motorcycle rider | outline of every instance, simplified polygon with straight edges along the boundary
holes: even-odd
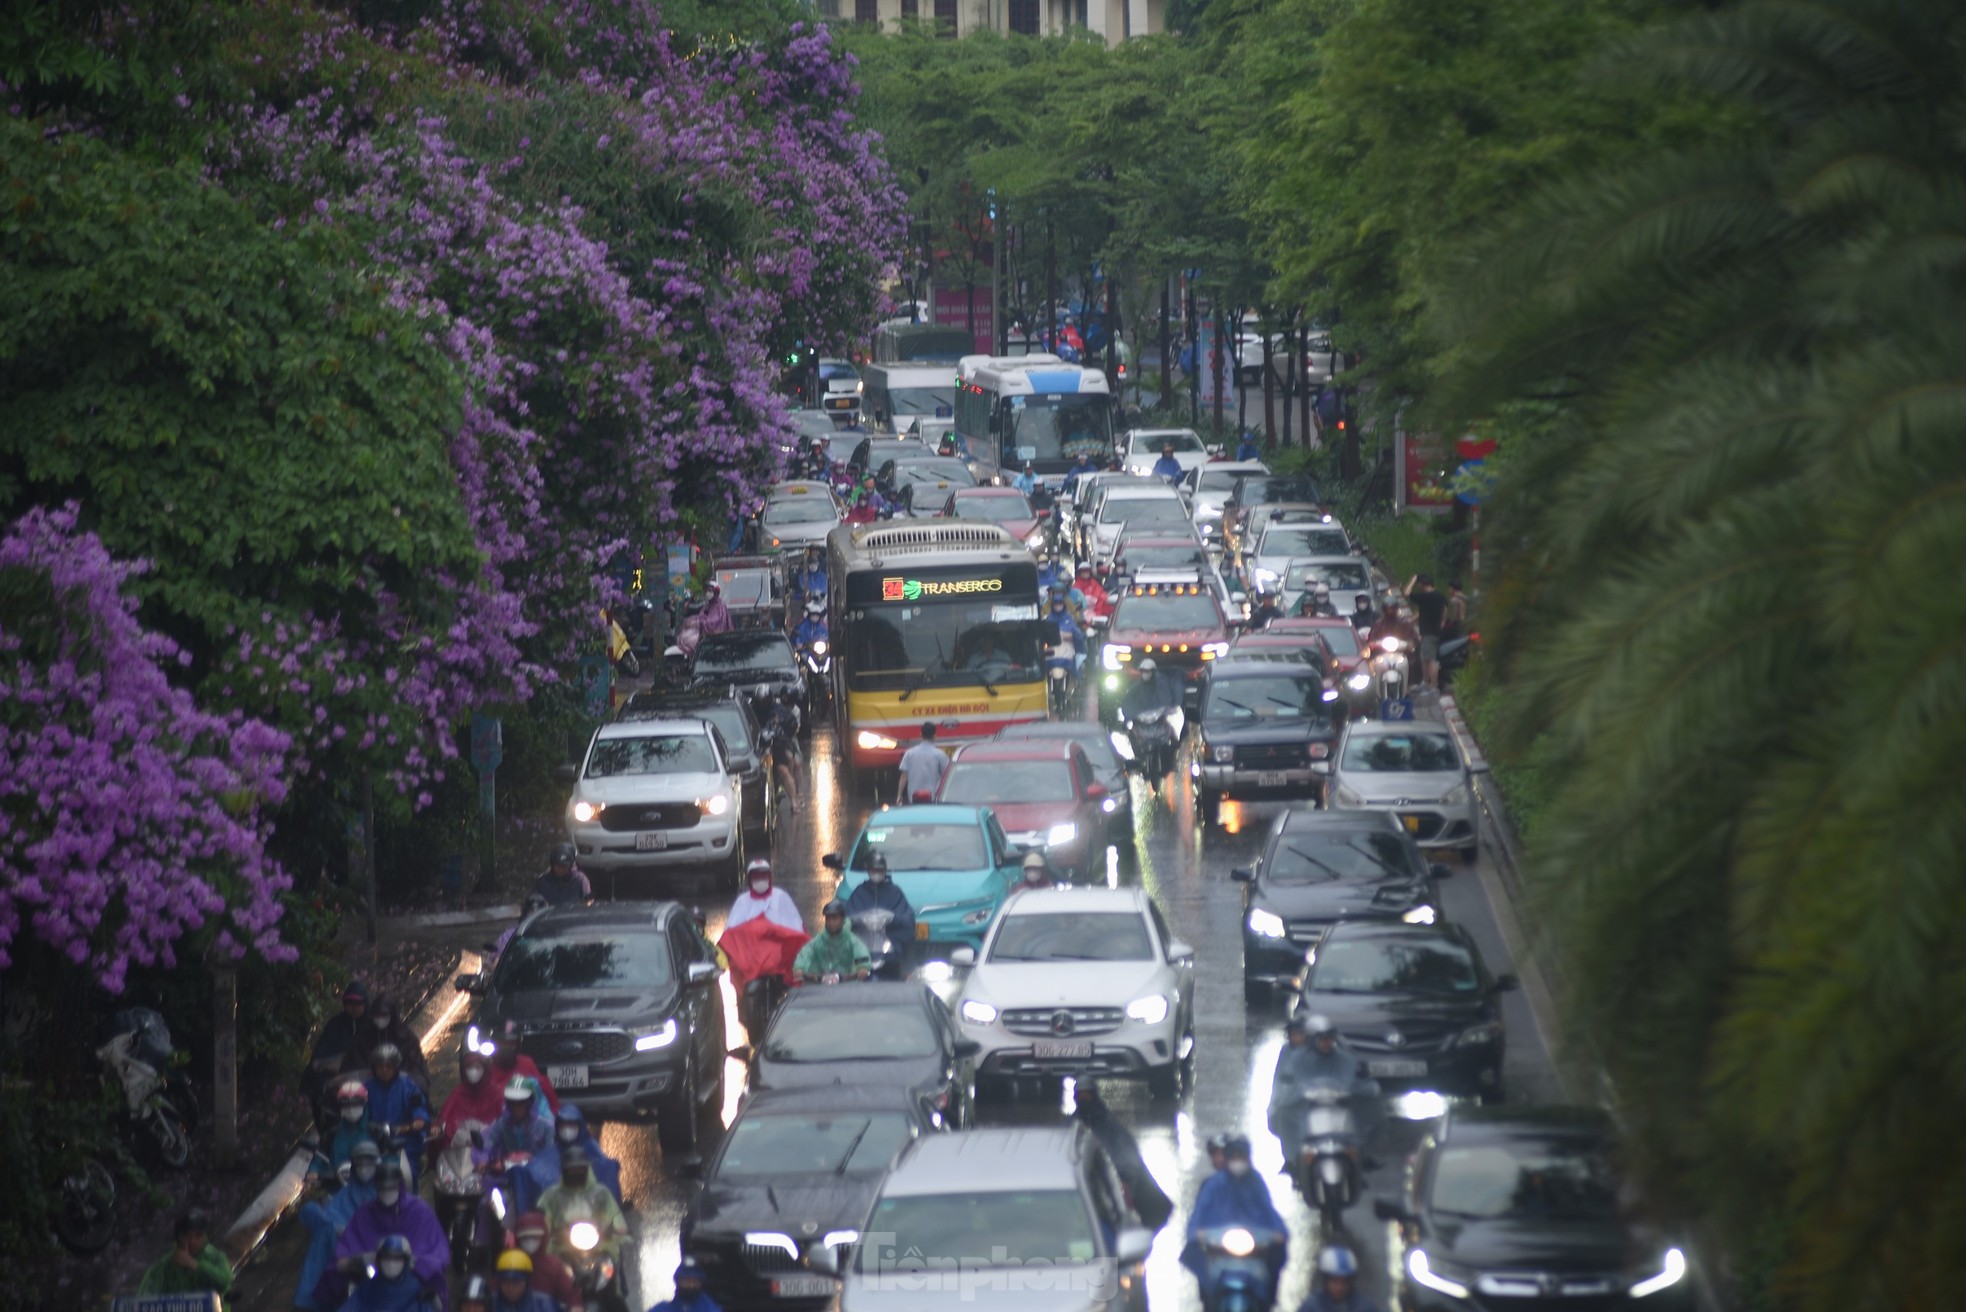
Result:
[[[1063,491],[1070,496],[1075,490],[1080,477],[1096,472],[1097,468],[1089,452],[1081,451],[1069,468],[1062,483]]]
[[[803,931],[804,925],[796,904],[785,890],[774,887],[772,865],[767,859],[755,858],[747,865],[746,876],[748,889],[735,899],[726,921],[726,930],[761,916],[785,928]]]
[[[1179,1260],[1197,1277],[1205,1298],[1211,1285],[1210,1258],[1197,1239],[1199,1232],[1231,1226],[1275,1232],[1281,1238],[1263,1254],[1270,1267],[1270,1296],[1273,1301],[1277,1280],[1287,1261],[1288,1230],[1276,1208],[1266,1182],[1252,1171],[1249,1139],[1241,1134],[1231,1135],[1224,1145],[1224,1167],[1202,1184],[1187,1224],[1187,1242]]]
[[[1087,613],[1105,613],[1110,609],[1111,603],[1108,593],[1095,574],[1091,562],[1083,561],[1078,564],[1074,586],[1082,598]]]
[[[721,597],[721,585],[713,579],[706,584],[704,605],[700,617],[700,633],[704,635],[727,633],[734,629],[734,621],[727,605]]]
[[[374,1251],[373,1267],[364,1264],[360,1272],[350,1272],[360,1277],[342,1307],[343,1312],[413,1312],[437,1306],[439,1302],[435,1289],[424,1280],[414,1267],[414,1246],[409,1238],[399,1233],[381,1235]]]
[[[447,1143],[471,1121],[482,1127],[492,1124],[504,1111],[503,1090],[489,1079],[489,1060],[480,1052],[467,1048],[459,1055],[459,1080],[438,1114],[437,1142]]]
[[[1248,628],[1252,631],[1260,631],[1266,629],[1273,620],[1283,617],[1284,612],[1279,604],[1279,594],[1258,591],[1256,602],[1249,619]]]
[[[522,1251],[512,1249],[501,1253],[495,1266],[494,1294],[490,1307],[491,1312],[558,1312],[558,1304],[532,1284],[535,1268],[534,1260]]]
[[[1047,655],[1045,662],[1047,672],[1054,667],[1065,667],[1069,675],[1075,675],[1085,656],[1087,645],[1084,631],[1070,609],[1062,588],[1053,588],[1050,594],[1049,606],[1041,621],[1054,635],[1048,645],[1055,647],[1069,640],[1074,644],[1074,654],[1069,657],[1053,654]]]
[[[679,690],[689,687],[691,680],[688,655],[681,646],[673,643],[664,649],[661,676],[666,687]]]
[[[371,1054],[372,1074],[366,1082],[370,1125],[392,1127],[403,1167],[413,1190],[417,1169],[422,1159],[426,1133],[432,1116],[422,1086],[402,1071],[402,1053],[392,1044],[381,1044]]]
[[[1175,456],[1172,443],[1163,443],[1161,455],[1151,470],[1152,476],[1164,479],[1170,483],[1177,483],[1185,472]]]
[[[373,1041],[363,1031],[369,1000],[368,990],[361,980],[352,980],[344,987],[341,998],[343,1011],[326,1022],[312,1049],[302,1088],[310,1106],[318,1103],[332,1077],[358,1068]]]
[[[536,879],[531,892],[544,898],[549,906],[582,905],[592,899],[592,888],[587,876],[577,868],[575,847],[572,843],[563,841],[555,844],[550,853],[549,868]]]
[[[379,1256],[384,1239],[400,1235],[408,1241],[413,1272],[426,1288],[440,1292],[450,1257],[449,1242],[431,1206],[404,1187],[406,1178],[397,1164],[390,1160],[379,1167],[376,1178],[376,1198],[354,1210],[335,1248],[337,1267],[324,1277],[320,1292],[339,1293],[329,1287],[339,1276],[342,1283],[366,1268],[371,1254]]]
[[[1239,462],[1246,462],[1260,460],[1261,450],[1253,430],[1245,428],[1235,454],[1235,459]]]
[[[1013,480],[1013,486],[1028,497],[1034,492],[1037,484],[1033,463],[1025,460],[1020,471]]]
[[[799,813],[803,779],[803,755],[799,742],[801,716],[796,688],[787,686],[758,706],[762,734],[769,749],[781,797],[788,802],[794,816]]]
[[[1401,639],[1401,653],[1409,656],[1409,662],[1418,651],[1419,639],[1418,629],[1407,614],[1404,605],[1396,600],[1388,604],[1385,611],[1373,624],[1368,632],[1366,642],[1376,648],[1383,638],[1392,636]]]
[[[1332,602],[1329,586],[1321,581],[1300,595],[1298,614],[1302,616],[1315,617],[1338,617],[1338,613]]]
[[[545,1098],[548,1108],[556,1110],[559,1104],[557,1092],[532,1059],[521,1051],[521,1029],[515,1020],[506,1020],[491,1053],[491,1070],[488,1078],[496,1082],[501,1089],[507,1088],[514,1077],[521,1077]]]
[[[823,550],[818,545],[809,545],[806,550],[802,567],[791,583],[793,594],[804,599],[809,609],[812,602],[825,596],[829,586]]]
[[[369,1092],[364,1082],[357,1080],[347,1080],[338,1087],[336,1098],[338,1120],[324,1154],[318,1151],[307,1175],[318,1179],[338,1173],[340,1167],[351,1160],[352,1151],[357,1143],[365,1140],[374,1141],[369,1126]]]
[[[1304,1129],[1302,1091],[1314,1085],[1331,1085],[1347,1089],[1361,1105],[1377,1098],[1378,1086],[1367,1074],[1364,1061],[1341,1041],[1331,1020],[1322,1014],[1294,1015],[1286,1023],[1286,1046],[1278,1052],[1267,1119],[1271,1130],[1283,1144],[1286,1162],[1294,1162],[1301,1148]],[[1361,1137],[1366,1133],[1366,1114],[1356,1119]]]
[[[1358,1286],[1357,1277],[1359,1266],[1356,1256],[1350,1248],[1341,1244],[1333,1244],[1322,1249],[1317,1256],[1312,1291],[1299,1306],[1298,1312],[1378,1312],[1376,1305]]]
[[[828,975],[841,980],[866,980],[871,975],[871,956],[858,936],[846,930],[847,905],[836,898],[826,904],[822,912],[823,930],[800,949],[794,963],[794,970],[801,979],[808,982],[823,982]]]
[[[591,1175],[620,1202],[620,1164],[603,1151],[577,1106],[570,1101],[564,1102],[554,1116],[554,1138],[527,1163],[524,1173],[527,1179],[515,1182],[514,1196],[520,1212],[531,1210],[536,1199],[560,1177],[560,1164],[565,1150],[576,1147],[586,1152]]]
[[[1020,878],[1017,888],[1030,890],[1049,889],[1061,886],[1054,876],[1043,853],[1034,851],[1026,854],[1022,860]]]
[[[875,851],[866,858],[866,880],[852,891],[844,905],[849,919],[867,912],[885,911],[891,914],[886,928],[889,937],[896,942],[912,941],[915,936],[915,913],[906,895],[892,880],[887,859],[883,853]]]
[[[145,1270],[138,1289],[138,1294],[215,1293],[223,1297],[230,1289],[233,1277],[230,1261],[217,1246],[209,1242],[210,1224],[203,1209],[191,1208],[180,1213],[175,1220],[172,1249]]]
[[[458,1312],[490,1312],[495,1295],[493,1282],[483,1275],[474,1274],[468,1277],[460,1293]]]
[[[685,1255],[675,1273],[674,1280],[676,1292],[672,1298],[653,1305],[648,1312],[721,1312],[719,1305],[704,1291],[705,1275],[703,1269],[692,1259]]]
[[[534,1209],[520,1214],[513,1230],[516,1246],[531,1262],[530,1287],[536,1292],[546,1295],[556,1307],[578,1312],[584,1308],[584,1295],[575,1276],[566,1263],[546,1249],[548,1226],[544,1212]]]
[[[1353,614],[1349,617],[1355,629],[1362,634],[1369,630],[1377,620],[1377,615],[1372,606],[1369,592],[1361,592],[1355,598],[1355,608]]]
[[[430,1074],[419,1036],[401,1015],[393,999],[387,994],[379,993],[371,1000],[368,1011],[371,1033],[369,1042],[371,1054],[375,1047],[385,1043],[394,1045],[400,1052],[404,1071],[424,1087],[428,1087]]]
[[[1123,699],[1123,707],[1129,719],[1151,709],[1175,710],[1181,708],[1184,690],[1179,680],[1161,674],[1155,661],[1144,658],[1138,665],[1139,678]]]
[[[330,1305],[315,1301],[315,1290],[334,1258],[334,1248],[354,1211],[375,1198],[375,1178],[379,1168],[380,1150],[371,1139],[360,1140],[351,1152],[349,1178],[338,1190],[307,1201],[299,1208],[299,1219],[311,1236],[293,1301],[296,1308],[329,1310]],[[316,1181],[324,1191],[328,1186],[324,1177]]]
[[[568,1237],[568,1227],[577,1221],[588,1220],[600,1231],[600,1248],[619,1265],[621,1240],[630,1234],[627,1222],[613,1196],[592,1177],[586,1153],[576,1145],[561,1153],[561,1173],[559,1181],[545,1192],[539,1200],[538,1209],[545,1214],[549,1228],[549,1250],[570,1263],[575,1252]]]
[[[552,1141],[553,1130],[551,1118],[540,1114],[538,1088],[523,1075],[516,1075],[503,1086],[504,1113],[482,1133],[489,1160],[502,1160],[509,1154],[522,1152],[531,1156],[542,1152]]]
[[[806,648],[817,642],[827,642],[829,638],[825,599],[819,596],[812,596],[806,601],[803,616],[793,630],[792,640],[795,647]]]

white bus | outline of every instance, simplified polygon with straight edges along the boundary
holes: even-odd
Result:
[[[1082,453],[1102,467],[1113,453],[1114,401],[1104,372],[1065,362],[1053,354],[1043,353],[1012,357],[965,356],[958,366],[955,414],[957,441],[982,475],[1000,473],[1010,479],[1028,460],[1036,473],[1056,481]]]
[[[956,366],[952,363],[908,361],[895,363],[862,365],[861,375],[865,388],[863,401],[870,427],[881,432],[903,433],[915,417],[950,417],[953,412],[956,384]]]

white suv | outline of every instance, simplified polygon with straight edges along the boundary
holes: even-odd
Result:
[[[579,768],[563,767],[563,779],[574,785],[565,816],[580,866],[589,873],[678,868],[712,868],[733,887],[740,879],[744,863],[740,784],[732,777],[728,751],[716,727],[697,718],[631,720],[603,725],[595,733]]]
[[[980,1089],[1020,1075],[1075,1076],[1082,1079],[1145,1078],[1156,1096],[1173,1097],[1193,1073],[1193,948],[1172,939],[1160,911],[1141,888],[1074,888],[1018,891],[1007,901],[989,930],[979,955],[960,948],[951,957],[958,964],[972,964],[956,1009],[966,1035],[982,1046],[976,1065]]]

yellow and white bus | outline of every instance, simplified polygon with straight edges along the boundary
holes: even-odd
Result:
[[[943,744],[989,737],[1005,725],[1046,718],[1048,707],[1040,636],[1037,563],[1025,546],[999,525],[953,519],[879,523],[837,528],[828,538],[829,630],[832,637],[836,741],[844,761],[857,772],[891,768],[918,739],[923,722],[935,722]]]

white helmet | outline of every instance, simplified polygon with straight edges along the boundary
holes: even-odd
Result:
[[[807,601],[805,608],[807,614],[816,617],[824,614],[826,608],[824,600],[814,596]]]

